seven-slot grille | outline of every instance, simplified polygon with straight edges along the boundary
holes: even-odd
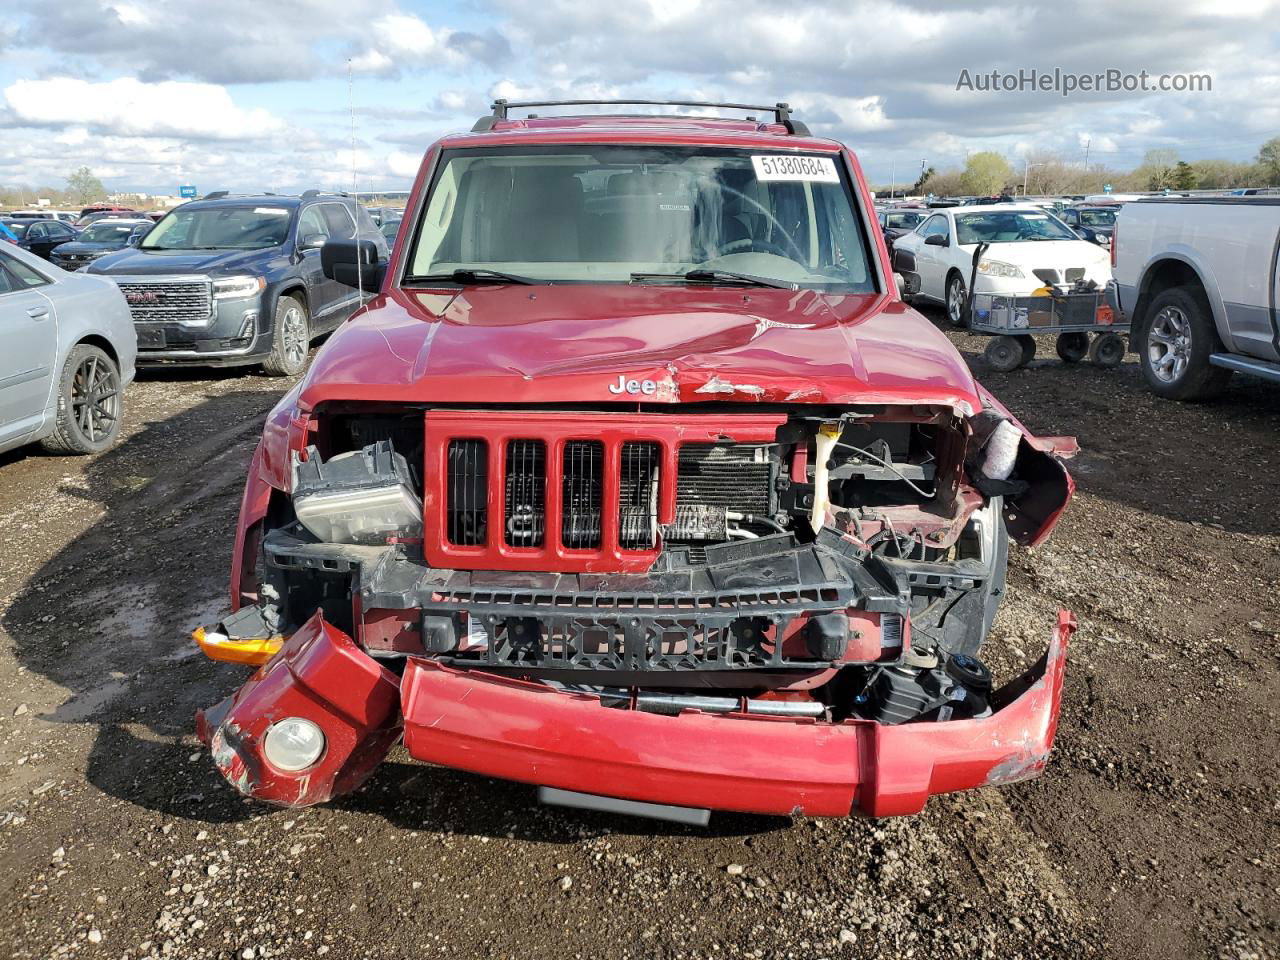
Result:
[[[187,322],[207,320],[212,314],[211,282],[202,278],[167,278],[160,280],[134,278],[122,279],[116,281],[131,311],[134,322]]]

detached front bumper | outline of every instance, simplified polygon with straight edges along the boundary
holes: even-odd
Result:
[[[410,658],[402,679],[365,654],[345,635],[315,616],[234,696],[198,716],[198,728],[225,777],[247,796],[290,807],[317,803],[358,787],[401,735],[413,758],[479,774],[590,794],[667,805],[784,815],[842,816],[855,812],[875,817],[918,813],[931,795],[1027,779],[1042,772],[1053,744],[1073,615],[1061,610],[1047,652],[1033,668],[992,696],[993,713],[985,718],[888,726],[858,719],[839,724],[739,714],[711,715],[693,711],[669,717],[604,705],[595,697],[561,692],[546,685],[447,667],[428,659]],[[274,769],[262,752],[262,739],[272,722],[297,715],[315,722],[325,733],[327,751],[311,769],[292,773]]]

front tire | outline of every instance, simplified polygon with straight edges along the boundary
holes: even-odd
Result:
[[[963,278],[957,273],[953,273],[947,280],[946,291],[946,307],[948,320],[954,326],[963,328],[968,326],[965,306],[966,298],[966,291]]]
[[[297,376],[305,370],[309,353],[311,332],[310,321],[305,305],[296,297],[286,296],[279,299],[276,306],[273,328],[273,350],[263,364],[264,371],[270,376]]]
[[[123,394],[118,367],[111,357],[98,347],[87,344],[77,344],[68,355],[58,385],[56,421],[53,432],[41,442],[48,452],[63,455],[87,455],[103,452],[118,439],[123,411]]]
[[[1154,299],[1147,312],[1138,345],[1143,374],[1151,390],[1159,396],[1179,400],[1200,400],[1212,397],[1224,388],[1232,372],[1210,365],[1209,355],[1222,349],[1208,306],[1187,287],[1176,287],[1164,291]]]

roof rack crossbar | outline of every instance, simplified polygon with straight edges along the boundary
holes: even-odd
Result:
[[[805,125],[793,119],[790,105],[784,101],[769,105],[722,102],[645,99],[581,99],[534,101],[509,101],[504,98],[496,98],[492,105],[492,114],[479,119],[473,127],[473,132],[480,132],[492,129],[497,122],[509,119],[509,111],[515,109],[570,106],[670,106],[725,109],[773,113],[776,122],[784,126],[790,134],[809,135]]]

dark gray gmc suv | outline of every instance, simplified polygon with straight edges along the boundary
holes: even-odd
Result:
[[[299,196],[231,196],[219,192],[177,207],[163,218],[137,246],[100,258],[84,272],[108,275],[118,284],[131,310],[138,337],[138,365],[181,364],[217,366],[260,364],[271,375],[296,375],[306,367],[310,340],[335,328],[362,304],[360,293],[323,276],[319,250],[330,239],[369,239],[385,257],[386,242],[365,209],[350,197],[309,191]]]

